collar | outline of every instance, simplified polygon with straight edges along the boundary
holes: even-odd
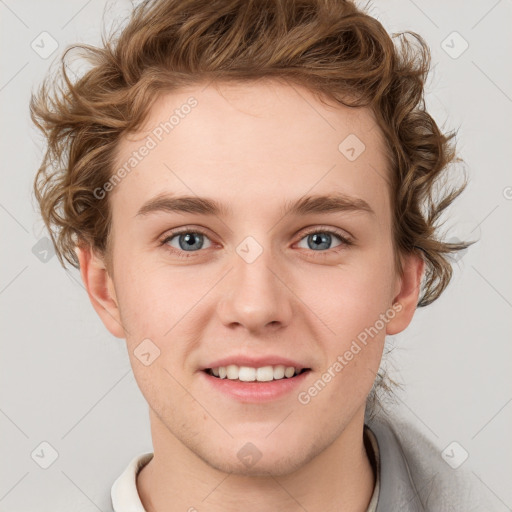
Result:
[[[112,486],[111,491],[111,498],[114,512],[146,512],[141,502],[136,485],[136,479],[139,472],[153,457],[153,452],[148,452],[134,457],[120,476],[116,480]]]

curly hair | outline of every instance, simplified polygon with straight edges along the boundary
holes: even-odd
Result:
[[[321,100],[325,98],[350,107],[370,107],[384,136],[391,177],[389,181],[393,212],[393,243],[397,268],[401,272],[400,254],[415,252],[426,262],[418,306],[428,305],[438,298],[450,281],[452,274],[450,254],[468,247],[472,242],[445,242],[439,235],[439,217],[467,185],[448,187],[444,179],[450,163],[457,161],[453,132],[444,134],[425,108],[424,91],[431,63],[429,48],[420,35],[408,31],[390,36],[379,22],[349,0],[152,0],[146,0],[134,8],[124,27],[107,35],[102,31],[102,47],[80,44],[68,46],[61,57],[59,73],[48,75],[30,102],[31,118],[47,140],[46,152],[34,182],[35,195],[61,264],[69,263],[79,269],[76,246],[87,244],[104,255],[109,269],[111,212],[107,195],[99,199],[94,191],[108,181],[116,162],[116,150],[121,137],[141,127],[159,95],[199,82],[245,82],[268,78],[304,86]],[[77,47],[92,67],[73,82],[67,72],[67,54]]]

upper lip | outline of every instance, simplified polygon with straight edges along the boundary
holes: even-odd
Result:
[[[229,365],[245,366],[249,367],[258,368],[266,366],[273,366],[282,365],[286,367],[292,367],[299,368],[299,370],[306,368],[311,368],[307,365],[294,360],[274,355],[270,355],[262,357],[254,357],[239,355],[237,356],[229,356],[213,361],[213,362],[201,369],[205,370],[211,368],[225,367]]]

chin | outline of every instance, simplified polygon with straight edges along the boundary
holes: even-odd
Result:
[[[293,473],[305,465],[321,452],[324,447],[317,444],[306,445],[307,451],[304,451],[304,443],[293,442],[289,443],[283,443],[270,438],[253,439],[253,441],[241,440],[234,441],[231,447],[222,442],[220,446],[212,447],[212,451],[205,453],[202,449],[195,454],[208,465],[216,470],[241,476],[254,477],[282,477]]]
[[[210,466],[220,471],[243,477],[281,477],[291,474],[302,467],[308,460],[296,458],[292,459],[288,456],[271,458],[271,457],[263,457],[254,463],[241,461],[237,457],[228,459],[216,460],[203,460]]]

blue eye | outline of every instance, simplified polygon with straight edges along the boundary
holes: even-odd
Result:
[[[184,229],[182,230],[173,232],[166,237],[160,244],[168,249],[176,256],[186,258],[193,257],[195,252],[211,247],[211,241],[205,232],[195,229]],[[339,252],[343,247],[347,247],[353,245],[352,241],[343,235],[343,232],[331,229],[319,229],[317,226],[316,230],[308,232],[300,239],[299,244],[305,239],[308,247],[300,247],[316,252],[318,256],[326,256],[333,252]],[[339,244],[333,247],[340,247],[340,249],[333,249],[332,245],[333,241],[333,237],[339,239]],[[207,243],[205,246],[205,239]]]
[[[162,243],[170,246],[178,251],[179,254],[180,251],[191,252],[195,252],[200,249],[204,248],[204,239],[207,238],[206,234],[196,231],[192,231],[188,230],[172,234],[165,239]],[[174,245],[171,243],[175,238],[178,246]]]
[[[317,251],[320,249],[330,249],[332,244],[333,236],[341,241],[340,246],[347,241],[339,235],[333,232],[329,231],[316,231],[308,234],[301,240],[307,240],[307,248]]]

